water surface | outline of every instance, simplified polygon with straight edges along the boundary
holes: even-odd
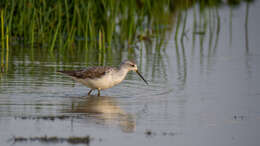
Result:
[[[64,137],[77,136],[81,137],[88,136],[92,138],[90,145],[182,145],[215,145],[242,146],[246,145],[255,146],[259,145],[260,99],[260,67],[259,32],[258,25],[260,21],[258,16],[260,4],[257,0],[249,9],[248,28],[245,28],[245,18],[247,5],[244,3],[232,10],[232,20],[230,20],[230,7],[223,7],[219,9],[220,24],[219,32],[217,32],[217,24],[213,27],[214,33],[210,33],[211,29],[199,34],[202,28],[197,28],[198,32],[194,32],[194,8],[186,10],[187,18],[185,29],[186,36],[176,35],[176,31],[169,29],[166,49],[156,52],[154,46],[150,47],[141,42],[136,59],[140,71],[149,83],[148,87],[135,73],[129,73],[125,81],[117,86],[101,92],[101,97],[87,95],[89,89],[56,72],[61,69],[77,69],[98,64],[94,61],[81,60],[81,56],[71,56],[69,62],[64,62],[55,57],[47,56],[43,57],[40,53],[35,52],[35,57],[33,61],[26,55],[13,52],[10,56],[9,62],[8,73],[1,73],[0,88],[0,145],[46,145],[46,143],[28,141],[24,142],[14,142],[13,137],[23,137],[28,138],[38,136],[50,136]],[[128,51],[122,51],[119,58],[115,51],[113,61],[105,64],[116,66],[123,60],[128,58]],[[71,145],[67,143],[57,143],[54,145]],[[184,28],[184,22],[179,27]]]

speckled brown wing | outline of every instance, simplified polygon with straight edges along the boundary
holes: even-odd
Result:
[[[74,70],[68,71],[58,71],[58,72],[74,77],[81,79],[91,78],[90,79],[98,78],[104,75],[112,69],[112,67],[98,66],[96,67],[92,67],[88,68],[85,70],[80,70],[74,71],[76,70],[72,71]]]

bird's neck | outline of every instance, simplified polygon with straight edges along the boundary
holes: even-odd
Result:
[[[113,79],[116,83],[117,84],[124,80],[126,76],[129,71],[128,69],[123,67],[119,67],[115,72],[113,75]]]

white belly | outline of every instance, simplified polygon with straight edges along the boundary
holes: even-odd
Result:
[[[75,79],[75,78],[73,79],[83,84],[92,89],[102,89],[100,90],[110,88],[115,85],[115,83],[112,79],[111,75],[107,75],[103,76],[101,78],[87,79]]]

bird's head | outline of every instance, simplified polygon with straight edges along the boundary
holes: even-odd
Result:
[[[144,82],[148,85],[148,83],[140,73],[138,70],[136,63],[133,61],[125,60],[127,61],[123,61],[120,66],[121,67],[128,69],[128,71],[134,71],[141,77]]]

